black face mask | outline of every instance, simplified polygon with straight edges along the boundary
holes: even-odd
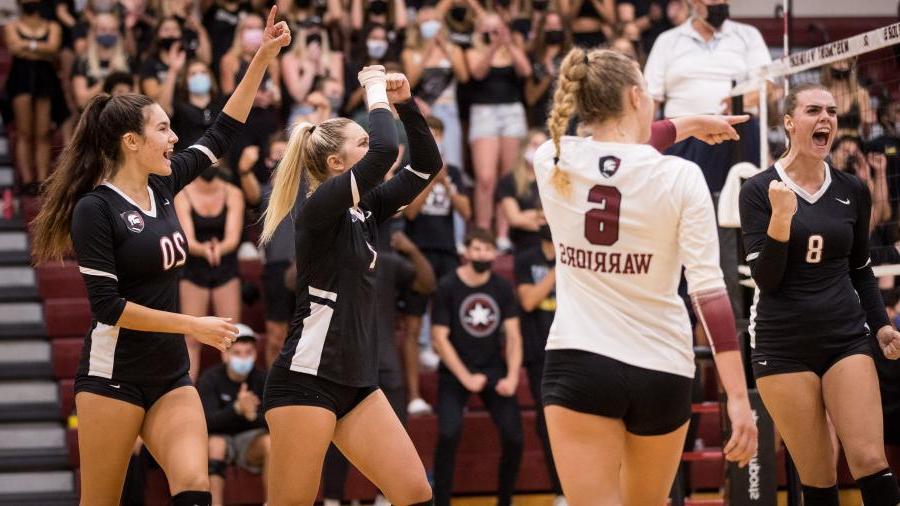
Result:
[[[467,8],[464,6],[456,6],[450,9],[450,17],[457,22],[461,22],[465,20],[467,13]]]
[[[40,2],[29,2],[21,4],[21,10],[24,15],[29,16],[34,15],[38,13],[40,9]]]
[[[322,36],[318,33],[314,33],[312,34],[307,35],[306,40],[306,45],[309,46],[310,44],[317,43],[321,45],[322,41]]]
[[[374,0],[369,3],[369,13],[376,15],[385,15],[388,11],[388,3],[383,0]]]
[[[471,264],[475,272],[480,274],[488,271],[491,269],[492,263],[491,261],[471,261]]]
[[[545,32],[544,37],[545,43],[549,45],[553,45],[562,44],[565,39],[563,30],[551,30]]]
[[[846,80],[850,78],[851,73],[851,69],[846,69],[844,70],[832,68],[830,70],[832,78],[838,80]]]
[[[549,3],[548,0],[533,0],[532,5],[533,10],[538,11],[544,11],[547,7]]]
[[[160,50],[165,51],[169,51],[172,46],[176,43],[180,42],[180,38],[172,37],[166,37],[164,38],[158,38],[158,42]]]
[[[719,29],[723,24],[725,20],[729,18],[729,4],[717,4],[713,5],[707,6],[707,14],[706,21],[716,29]]]
[[[201,173],[200,176],[205,182],[210,182],[218,176],[218,168],[214,166],[210,166]]]

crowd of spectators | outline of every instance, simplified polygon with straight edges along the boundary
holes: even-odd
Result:
[[[101,93],[143,93],[157,100],[170,117],[180,150],[190,145],[214,121],[261,42],[265,11],[274,4],[293,31],[293,43],[270,68],[257,94],[244,137],[222,161],[185,189],[174,202],[188,239],[190,257],[181,286],[183,313],[241,318],[242,289],[237,266],[239,254],[261,257],[266,328],[258,335],[247,328],[220,364],[201,373],[200,345],[188,335],[192,378],[199,383],[210,431],[210,465],[214,497],[221,499],[225,463],[236,463],[255,472],[264,472],[268,443],[259,407],[264,369],[279,353],[293,315],[293,229],[286,221],[263,251],[256,252],[257,222],[271,190],[270,176],[284,154],[291,124],[345,116],[366,125],[364,91],[355,80],[359,67],[375,64],[406,74],[442,153],[446,167],[426,191],[384,228],[379,250],[379,334],[384,347],[382,386],[401,418],[433,411],[419,391],[419,369],[441,369],[439,460],[451,467],[437,470],[439,488],[452,484],[452,454],[459,439],[461,412],[469,393],[479,393],[498,418],[504,447],[500,490],[507,494],[521,455],[521,421],[505,375],[522,361],[537,401],[543,345],[555,307],[553,252],[531,166],[535,149],[547,139],[545,125],[561,60],[572,46],[605,46],[624,53],[644,67],[649,91],[659,103],[662,117],[726,112],[732,79],[770,61],[769,51],[756,27],[729,20],[726,0],[18,0],[20,15],[3,28],[13,65],[0,95],[4,122],[13,133],[18,193],[35,196],[53,167],[54,140],[65,143],[89,98]],[[871,94],[854,61],[824,66],[820,78],[837,96],[841,138],[835,142],[833,164],[866,180],[874,196],[873,254],[881,263],[900,263],[896,207],[900,202],[900,112],[885,88]],[[477,250],[494,235],[500,252],[515,254],[515,290],[491,278],[496,297],[493,314],[472,314],[498,324],[484,335],[522,332],[518,359],[484,341],[467,351],[479,329],[459,320],[465,279],[479,273],[457,271],[463,260],[493,260],[493,252]],[[712,193],[717,200],[731,165],[734,145],[711,146],[689,139],[669,151],[699,163]],[[737,280],[737,244],[735,230],[721,229],[722,262],[737,311],[743,311]],[[347,465],[334,450],[326,463],[326,498],[339,501]],[[757,161],[759,139],[752,124],[744,129],[743,159]],[[394,339],[395,323],[406,334],[399,349]],[[754,112],[755,97],[747,95],[743,106]],[[537,429],[546,445],[546,432],[539,416]],[[256,338],[266,341],[257,361]],[[559,492],[551,458],[547,467]],[[402,148],[395,167],[407,164]],[[883,288],[892,288],[892,278],[882,281]],[[440,336],[432,348],[432,329]]]

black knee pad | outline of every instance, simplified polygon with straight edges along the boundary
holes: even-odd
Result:
[[[207,491],[184,491],[175,495],[172,499],[173,506],[211,506],[211,493]]]
[[[226,473],[227,465],[224,460],[212,459],[208,459],[208,472],[209,476],[216,475],[224,478]]]
[[[864,504],[867,506],[896,506],[900,501],[900,488],[897,483],[896,478],[888,467],[876,473],[859,479],[858,478],[857,483],[860,489]]]
[[[434,506],[434,499],[432,498],[427,501],[414,504],[410,506]]]
[[[827,506],[839,506],[839,493],[838,486],[836,485],[826,488],[821,488],[804,485],[802,485],[803,498],[806,505]]]

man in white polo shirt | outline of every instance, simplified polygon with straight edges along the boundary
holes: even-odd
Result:
[[[693,15],[688,21],[663,33],[657,38],[648,58],[644,72],[650,93],[658,103],[664,104],[664,117],[669,118],[699,114],[721,114],[728,105],[732,82],[745,80],[751,71],[771,62],[771,56],[759,30],[752,26],[730,20],[728,0],[690,0]],[[672,146],[666,153],[693,161],[701,167],[710,191],[716,200],[723,186],[729,170],[736,160],[736,144],[732,141],[713,146],[692,138]],[[723,272],[736,311],[741,310],[737,271],[737,236],[734,229],[720,229],[720,248]],[[740,159],[759,165],[759,146],[758,123],[753,120],[741,126]],[[758,93],[744,96],[744,107],[748,110],[755,108],[758,101]]]

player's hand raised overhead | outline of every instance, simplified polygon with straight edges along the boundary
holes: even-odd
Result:
[[[222,318],[209,316],[195,318],[193,323],[194,329],[190,334],[202,343],[216,348],[222,351],[227,350],[235,340],[238,334],[238,329],[230,323],[231,318]]]
[[[877,333],[877,339],[880,346],[885,357],[891,360],[897,360],[900,356],[900,333],[890,325],[887,325],[880,328]]]
[[[793,217],[797,209],[797,199],[796,195],[792,189],[782,182],[773,179],[769,186],[768,193],[770,202],[772,209],[772,215],[784,218],[788,218]]]
[[[386,88],[389,101],[392,104],[403,102],[411,98],[411,91],[409,82],[405,75],[400,73],[391,73],[386,75]]]
[[[277,6],[273,6],[270,11],[267,20],[262,43],[258,52],[269,61],[275,59],[278,55],[282,48],[287,47],[291,42],[291,33],[290,29],[285,21],[275,22],[277,11]]]
[[[731,425],[732,433],[730,438],[723,450],[726,460],[737,463],[741,467],[745,467],[757,452],[758,438],[757,428],[754,420],[748,399],[743,397],[742,399],[729,399],[727,403],[727,411]]]

